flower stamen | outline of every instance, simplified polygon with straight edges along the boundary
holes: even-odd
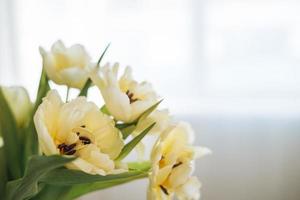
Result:
[[[75,154],[76,150],[74,148],[76,147],[76,143],[74,143],[70,145],[68,145],[64,143],[60,144],[57,146],[60,151],[61,154],[70,155],[71,155]]]
[[[76,153],[76,152],[75,148],[74,150],[69,151],[64,154],[68,155],[72,155]]]
[[[81,137],[80,135],[79,140],[81,140],[84,145],[90,144],[91,142],[91,141],[88,137],[82,136]]]
[[[168,190],[163,186],[161,185],[159,186],[164,193],[164,194],[169,195]]]
[[[161,158],[159,162],[159,166],[162,168],[165,164],[165,159],[164,161],[165,157],[163,156],[161,156]]]
[[[63,144],[60,144],[57,146],[60,151],[62,151],[67,145],[65,143],[61,143]]]
[[[174,164],[172,168],[174,169],[175,168],[181,165],[182,164],[184,163],[180,162],[177,162],[179,163]]]
[[[134,93],[130,92],[130,90],[128,90],[127,89],[126,94],[128,97],[130,101],[130,105],[131,104],[139,100],[138,98],[134,98],[133,99]]]

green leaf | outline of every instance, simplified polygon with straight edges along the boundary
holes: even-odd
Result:
[[[141,173],[139,174],[133,175],[129,177],[124,177],[119,179],[115,179],[110,181],[98,182],[86,184],[81,184],[72,186],[71,189],[62,194],[58,199],[68,200],[72,200],[81,196],[88,193],[99,190],[111,187],[129,182],[135,180],[147,177],[148,175],[148,173]]]
[[[42,103],[42,100],[47,94],[50,89],[49,82],[47,75],[44,69],[43,69],[41,73],[36,99],[33,111],[28,125],[22,134],[24,135],[24,145],[23,156],[22,165],[24,166],[23,169],[24,170],[26,164],[30,156],[38,154],[38,140],[36,131],[33,119],[33,117],[40,104]]]
[[[39,154],[38,153],[38,142],[37,133],[34,125],[33,118],[33,116],[28,126],[24,132],[22,133],[24,136],[24,141],[23,158],[22,162],[23,166],[23,172],[24,172],[26,164],[27,163],[30,156]]]
[[[85,84],[83,88],[81,90],[78,96],[85,96],[86,98],[88,90],[91,86],[92,84],[92,82],[90,78],[89,77]]]
[[[163,99],[159,101],[153,105],[141,114],[135,121],[136,125],[139,121],[141,121],[147,118],[158,106],[163,100]]]
[[[105,54],[110,46],[110,42],[106,47],[102,54],[98,60],[97,65],[97,67],[99,67],[102,60]]]
[[[44,199],[49,200],[52,198],[47,198],[48,195],[55,195],[56,192],[60,192],[59,198],[58,196],[53,196],[55,197],[51,199],[62,200],[72,200],[81,196],[88,193],[99,190],[111,187],[125,183],[135,180],[147,177],[148,175],[148,170],[144,170],[146,171],[135,172],[131,172],[123,173],[121,177],[114,179],[107,180],[90,183],[81,184],[77,184],[72,186],[54,185],[47,185],[46,190],[48,190],[46,194],[45,195],[45,196],[40,195],[41,198],[36,198],[37,200],[40,199]],[[59,189],[64,187],[64,190]],[[99,175],[95,175],[93,176],[97,176]],[[47,189],[47,187],[51,188]],[[80,177],[77,178],[80,179]]]
[[[32,198],[30,199],[33,200],[64,200],[66,199],[62,197],[67,194],[68,194],[72,187],[70,186],[57,186],[53,185],[39,184],[39,186],[41,189],[39,193]]]
[[[7,170],[5,158],[4,149],[0,147],[0,195],[1,193],[4,197],[5,190],[5,186],[7,181]]]
[[[124,140],[136,129],[136,125],[132,125],[128,126],[122,129],[120,129],[121,132]]]
[[[126,164],[128,164],[128,168],[131,170],[135,170],[146,171],[150,170],[151,166],[151,162],[149,161],[146,161],[142,162],[131,162]]]
[[[8,103],[5,98],[1,88],[0,89],[0,127],[5,146],[4,144],[4,149],[5,159],[7,163],[8,174],[8,178],[9,180],[14,179],[21,177],[21,156],[20,158],[21,153],[20,146],[20,142],[18,138],[18,130],[16,122]]]
[[[33,111],[33,115],[34,114],[38,107],[42,102],[42,99],[46,96],[47,92],[51,89],[50,88],[48,81],[49,81],[45,71],[43,68],[41,75],[38,89],[36,100]]]
[[[139,121],[141,121],[147,118],[158,106],[163,100],[163,99],[159,101],[153,105],[145,111],[136,119],[132,122],[128,123],[118,123],[114,126],[120,130],[127,128],[133,125],[137,125]]]
[[[100,175],[93,175],[85,173],[81,171],[76,170],[72,170],[64,168],[59,168],[50,172],[43,177],[40,181],[43,183],[54,185],[60,185],[65,186],[70,185],[83,184],[97,182],[105,183],[106,182],[116,181],[132,177],[143,174],[143,173],[147,173],[147,171],[145,172],[140,170],[136,170],[122,173],[118,174],[102,176]]]
[[[133,170],[124,173],[104,176],[87,174],[83,172],[74,170],[70,170],[63,168],[56,169],[52,171],[42,178],[41,181],[45,184],[50,184],[46,186],[46,191],[41,190],[45,193],[46,197],[56,195],[56,199],[72,200],[73,199],[88,193],[94,191],[114,186],[145,177],[149,176],[148,175],[149,168],[144,166],[145,167],[137,168],[132,168]],[[55,191],[48,191],[50,186]],[[40,199],[47,199],[42,194]],[[64,190],[59,190],[60,187],[64,188]],[[52,195],[48,194],[51,193]]]
[[[89,77],[85,84],[83,88],[81,90],[79,94],[79,96],[87,96],[88,91],[92,84],[92,82],[90,78]],[[110,42],[106,47],[99,59],[96,66],[98,68],[100,65],[100,63],[102,60],[110,45]]]
[[[114,160],[119,161],[126,157],[134,148],[146,135],[153,127],[156,123],[153,123],[138,135],[134,138],[122,148],[121,152],[117,158]]]
[[[134,123],[118,123],[114,126],[117,128],[121,130],[122,129],[124,129],[133,125],[137,125]]]
[[[121,184],[138,179],[142,178],[147,177],[150,167],[149,161],[144,163],[131,163],[129,164],[131,171],[119,174],[103,176],[99,175],[93,175],[87,174],[83,172],[75,170],[71,170],[63,168],[58,168],[52,171],[43,177],[40,181],[43,184],[47,184],[42,190],[34,199],[38,200],[39,199],[47,200],[54,199],[58,199],[71,200],[78,197],[90,192],[110,187]]]
[[[62,166],[71,161],[75,159],[75,157],[64,157],[57,155],[51,156],[32,156],[28,162],[25,174],[22,178],[9,182],[7,186],[6,199],[9,200],[20,200],[27,199],[37,194],[39,190],[38,185],[39,180],[45,175],[55,169]]]
[[[83,184],[75,185],[71,187],[62,187],[63,188],[65,189],[63,190],[59,190],[61,186],[55,186],[57,187],[56,189],[54,185],[54,192],[59,191],[61,191],[59,197],[55,198],[45,198],[45,200],[53,200],[51,199],[60,200],[73,200],[79,197],[88,193],[107,188],[126,183],[139,179],[147,177],[149,175],[146,173],[142,173],[142,174],[118,180],[113,180],[109,182],[99,182]],[[37,198],[36,200],[44,199],[43,195],[42,198]],[[52,189],[52,184],[51,187]]]
[[[104,104],[100,109],[101,112],[107,115],[110,115],[110,113],[106,106]]]
[[[99,67],[102,60],[105,54],[110,46],[110,42],[106,47],[105,49],[98,60],[97,65],[97,67]]]

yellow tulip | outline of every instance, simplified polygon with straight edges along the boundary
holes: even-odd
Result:
[[[119,64],[115,63],[112,67],[108,64],[95,71],[90,75],[93,82],[100,90],[105,102],[106,107],[114,118],[121,121],[126,122],[131,122],[141,115],[142,113],[157,102],[157,96],[152,87],[149,83],[145,82],[139,83],[133,79],[131,70],[130,66],[126,68],[124,73],[119,79],[118,74],[119,68]]]
[[[79,97],[67,103],[63,103],[59,95],[55,90],[51,90],[43,100],[43,102],[39,107],[34,117],[34,120],[38,136],[40,147],[43,153],[47,155],[57,154],[68,155],[76,155],[78,158],[70,164],[67,165],[67,168],[81,170],[90,174],[98,174],[102,175],[118,173],[126,171],[124,168],[120,169],[115,165],[114,160],[119,154],[124,145],[120,132],[115,127],[114,121],[108,116],[102,113],[94,103],[87,101],[85,97]]]
[[[148,192],[148,200],[156,200],[173,199],[174,195],[180,200],[195,200],[200,198],[200,183],[196,177],[192,176],[192,174],[194,167],[194,160],[199,157],[211,152],[208,149],[203,147],[196,147],[192,145],[194,138],[194,133],[189,124],[181,122],[170,126],[161,136],[154,147],[151,155],[152,167],[152,171],[150,175],[150,182]]]
[[[57,84],[62,85],[67,85],[68,87],[77,88],[81,89],[84,85],[88,78],[88,73],[89,69],[92,65],[90,62],[91,59],[85,49],[82,45],[76,44],[68,48],[66,48],[62,41],[56,41],[52,46],[51,51],[47,52],[40,46],[40,53],[43,59],[43,65],[48,77]]]

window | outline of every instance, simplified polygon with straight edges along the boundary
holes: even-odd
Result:
[[[111,47],[106,57],[106,61],[120,61],[121,66],[130,65],[134,68],[134,75],[141,80],[148,79],[171,106],[172,111],[181,113],[222,112],[236,112],[240,113],[259,112],[298,112],[300,107],[298,101],[300,94],[300,74],[299,61],[300,55],[299,22],[300,18],[297,13],[300,8],[300,3],[296,1],[252,1],[248,0],[210,1],[176,1],[168,0],[164,1],[128,0],[123,1],[111,0],[100,1],[96,0],[24,0],[1,0],[1,23],[0,37],[1,44],[0,51],[1,61],[0,72],[1,84],[11,84],[15,83],[25,85],[33,97],[41,68],[41,61],[38,51],[39,44],[49,49],[54,40],[61,39],[68,45],[75,43],[83,43],[96,60],[108,42],[112,42]]]

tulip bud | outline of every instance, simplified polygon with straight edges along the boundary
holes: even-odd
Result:
[[[25,88],[21,87],[17,87],[15,86],[13,87],[2,87],[2,90],[5,97],[11,109],[16,121],[18,126],[21,127],[25,125],[25,124],[28,120],[33,107],[32,101],[31,103],[28,93]]]
[[[84,85],[88,78],[88,70],[91,66],[90,60],[92,60],[88,54],[85,49],[82,45],[76,44],[68,48],[64,45],[62,41],[56,41],[52,46],[51,51],[47,51],[40,47],[40,53],[43,59],[43,65],[49,79],[60,85],[67,85],[68,87],[77,88],[81,89]]]
[[[2,137],[0,137],[0,149],[2,147],[4,143]]]

